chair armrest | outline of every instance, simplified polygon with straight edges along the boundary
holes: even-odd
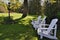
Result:
[[[49,26],[49,24],[43,24],[41,25]]]
[[[38,28],[38,29],[42,30],[46,29],[45,30],[50,28]],[[56,28],[52,28],[50,29],[54,29]]]
[[[41,24],[39,25],[45,26],[49,26],[49,24]],[[54,28],[50,28],[53,29],[57,29],[57,25],[56,23]],[[46,28],[41,28],[44,29],[48,29]]]
[[[56,23],[54,28],[50,28],[53,29],[57,29],[57,25]]]
[[[31,22],[31,24],[36,24],[36,25],[40,24],[36,21],[32,21],[34,22]]]
[[[37,28],[41,30],[42,29],[49,29],[47,28]]]
[[[44,26],[49,26],[49,24],[38,24]]]

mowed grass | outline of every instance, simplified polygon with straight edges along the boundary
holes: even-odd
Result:
[[[20,18],[21,18],[20,20],[19,19],[18,23],[14,24],[0,24],[0,40],[40,40],[39,36],[38,36],[36,31],[34,29],[31,24],[31,19],[32,21],[35,17],[36,19],[36,16],[32,16],[31,14],[31,16],[29,15],[24,18],[22,18],[21,19],[22,16],[22,14],[12,13],[11,14],[12,18],[15,20]],[[2,17],[7,17],[8,15],[8,13],[4,13],[0,14],[0,20],[4,18]],[[58,40],[60,39],[60,35],[59,37],[60,33],[60,30],[58,28],[57,33]],[[50,40],[52,39],[44,38],[41,40]]]
[[[38,40],[38,39],[36,31],[32,28],[31,21],[34,17],[30,16],[28,16],[19,20],[19,23],[15,24],[0,24],[0,40]],[[12,13],[11,12],[11,16],[12,16],[14,20],[20,18],[21,18],[22,14]],[[6,13],[2,13],[1,15],[0,13],[0,17],[7,17],[9,15]],[[0,20],[1,20],[1,19],[0,18]]]

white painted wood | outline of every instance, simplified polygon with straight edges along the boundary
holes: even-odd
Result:
[[[37,29],[38,36],[39,34],[41,39],[44,37],[42,36],[52,39],[57,39],[56,35],[57,27],[56,22],[57,24],[58,19],[53,19],[48,27],[49,28],[43,28],[41,27]],[[54,34],[53,32],[54,35],[51,35],[51,31],[54,30]],[[44,25],[46,26],[45,23]],[[43,25],[43,24],[42,23],[42,25]]]
[[[42,24],[45,24],[46,15],[44,18],[40,18],[42,17],[40,15],[37,20],[38,21],[32,21],[31,23],[35,29],[36,30],[40,27],[41,27]],[[45,26],[46,25],[44,25],[44,26]]]

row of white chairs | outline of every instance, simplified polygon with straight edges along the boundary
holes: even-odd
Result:
[[[42,19],[41,16],[38,16],[38,18],[35,22],[35,20],[32,20],[31,24],[33,25],[33,29],[34,27],[36,31],[37,29],[37,33],[40,37],[41,40],[43,37],[43,36],[51,39],[57,40],[56,34],[57,28],[57,24],[56,24],[58,20],[57,18],[53,19],[52,20],[50,24],[46,24],[46,20],[45,22],[46,17],[45,15]],[[47,26],[48,26],[48,27],[47,28]]]

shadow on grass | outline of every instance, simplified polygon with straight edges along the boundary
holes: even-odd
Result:
[[[17,23],[16,24],[0,24],[0,40],[36,40],[36,39],[39,39],[37,37],[36,31],[32,27],[30,24],[29,25],[26,25],[24,23],[25,20],[22,20],[23,22],[19,21],[21,24]],[[3,17],[2,16],[0,21],[2,22],[3,21]],[[29,23],[30,23],[30,22]]]
[[[17,22],[22,19],[26,17],[28,15],[24,16],[22,14],[22,17],[14,20],[17,21]]]
[[[18,20],[24,19],[22,17],[14,20],[13,19],[12,15],[9,19],[8,15],[7,17],[0,17],[0,24],[18,24],[18,22],[22,22]]]
[[[19,24],[10,24],[8,25],[0,25],[0,40],[34,40],[32,38],[37,37],[36,33],[35,32],[32,28],[27,25]],[[35,38],[35,39],[36,39],[37,38]]]

